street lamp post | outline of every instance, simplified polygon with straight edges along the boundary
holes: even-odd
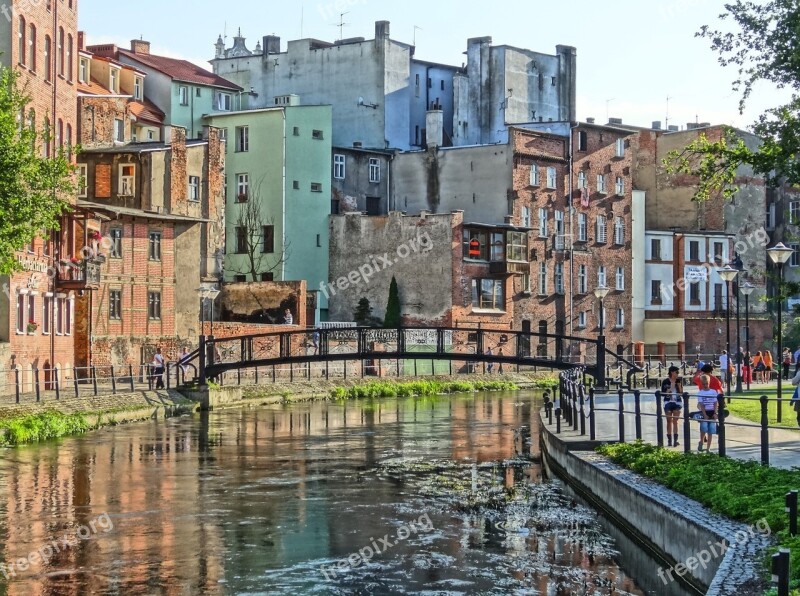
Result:
[[[741,333],[740,310],[740,300],[739,289],[744,271],[744,266],[740,256],[737,253],[732,265],[738,272],[736,292],[736,357],[735,361],[736,365],[736,387],[735,391],[738,395],[742,393],[742,377],[743,355],[741,349]]]
[[[749,297],[756,288],[748,282],[745,283],[740,285],[740,291],[745,297],[746,305],[745,320],[745,327],[747,331],[746,337],[745,356],[743,363],[746,362],[750,352],[750,340],[749,317]],[[752,375],[751,371],[747,378],[747,390],[750,391],[750,380]]]
[[[777,359],[775,361],[782,364],[782,353],[783,349],[782,342],[782,296],[783,266],[791,257],[795,250],[786,247],[783,243],[779,243],[767,251],[772,261],[778,268],[778,284],[776,294],[778,311],[777,315],[778,331]],[[779,424],[782,420],[782,374],[778,374],[777,387],[777,421]]]
[[[726,303],[725,307],[726,313],[726,351],[727,357],[725,367],[725,377],[727,384],[727,395],[730,396],[731,392],[731,385],[730,364],[731,360],[730,339],[730,296],[731,282],[738,276],[738,271],[729,265],[725,267],[717,270],[717,272],[726,284]]]
[[[604,300],[611,290],[604,285],[598,287],[594,290],[594,294],[599,301],[599,330],[597,350],[597,356],[598,380],[600,385],[605,386],[605,347],[604,324]]]
[[[210,339],[213,343],[214,335],[213,327],[214,319],[214,309],[213,302],[221,292],[213,286],[202,285],[197,291],[201,299],[201,347],[205,347]],[[205,312],[205,308],[206,300],[211,300],[211,307],[210,321],[211,323],[210,334],[207,339],[204,332]],[[210,363],[214,364],[214,350],[209,348],[204,356]]]

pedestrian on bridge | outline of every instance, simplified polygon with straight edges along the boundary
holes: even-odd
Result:
[[[489,362],[486,366],[486,370],[488,374],[492,374],[493,370],[494,364],[493,362]],[[489,347],[486,352],[486,356],[492,357],[493,353],[492,349],[493,348]]]
[[[665,402],[664,407],[666,418],[667,438],[668,446],[679,446],[678,435],[678,424],[682,407],[682,402],[683,388],[682,379],[678,376],[680,371],[679,367],[675,366],[671,366],[668,370],[668,377],[661,383],[661,394]]]

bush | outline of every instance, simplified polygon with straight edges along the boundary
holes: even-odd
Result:
[[[434,395],[478,391],[511,391],[518,390],[517,386],[511,382],[499,381],[453,381],[417,380],[407,382],[375,381],[346,388],[337,387],[331,390],[331,396],[336,399],[367,399],[387,397],[397,397],[430,396]]]
[[[5,445],[18,445],[43,441],[64,436],[83,433],[91,429],[83,415],[77,414],[66,415],[59,412],[46,412],[40,414],[23,416],[0,421],[0,432],[2,436],[0,444]]]

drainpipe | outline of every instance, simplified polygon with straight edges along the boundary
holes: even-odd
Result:
[[[281,110],[283,121],[283,129],[282,166],[282,172],[281,176],[282,184],[282,198],[281,213],[282,225],[281,236],[282,240],[281,251],[281,281],[286,281],[286,276],[285,272],[287,259],[286,256],[286,187],[287,179],[286,164],[287,154],[287,120],[286,107]],[[305,305],[298,305],[298,308],[305,308]]]
[[[387,213],[392,210],[393,204],[393,199],[391,183],[391,178],[392,164],[396,155],[393,151],[390,156],[388,161],[387,174]]]
[[[574,194],[573,180],[574,174],[573,169],[574,165],[573,136],[573,132],[579,124],[570,122],[568,141],[568,164],[569,174],[568,193],[569,209],[570,259],[569,310],[570,314],[569,321],[569,334],[574,337],[574,281],[575,277],[574,262],[574,201],[573,192]]]

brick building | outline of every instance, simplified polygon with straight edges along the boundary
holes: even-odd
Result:
[[[0,385],[12,378],[3,372],[18,368],[25,390],[32,387],[32,368],[49,369],[56,366],[63,369],[62,380],[70,377],[76,336],[74,308],[77,293],[92,285],[85,275],[93,265],[83,261],[82,249],[85,245],[87,215],[78,212],[63,216],[59,232],[46,231],[17,255],[23,270],[0,281],[6,290],[0,299]],[[69,152],[75,141],[77,128],[76,100],[77,54],[77,0],[38,2],[11,0],[10,9],[4,7],[4,18],[0,19],[0,63],[19,72],[21,86],[32,99],[24,122],[41,133],[43,137],[38,149],[47,158],[62,150]],[[48,387],[51,375],[44,372],[40,378]],[[72,267],[72,260],[84,262],[78,267]]]

